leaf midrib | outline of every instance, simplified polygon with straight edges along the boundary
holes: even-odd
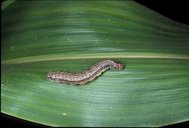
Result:
[[[180,59],[189,60],[189,56],[185,55],[176,54],[162,53],[140,53],[140,54],[136,52],[128,53],[121,53],[118,52],[114,53],[99,53],[81,54],[66,54],[66,55],[62,53],[60,54],[42,55],[32,56],[16,58],[16,59],[3,60],[2,63],[3,64],[13,64],[24,63],[33,62],[44,61],[61,60],[67,60],[84,59],[94,59],[115,58],[119,59],[120,58],[134,58],[132,59],[141,58],[158,59]]]

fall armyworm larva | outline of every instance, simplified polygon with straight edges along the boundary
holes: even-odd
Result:
[[[119,63],[117,63],[111,60],[103,60],[93,65],[88,69],[80,73],[73,73],[57,71],[53,71],[48,73],[47,75],[48,79],[52,81],[57,83],[61,83],[77,85],[86,84],[88,82],[93,80],[100,75],[102,75],[100,74],[108,69],[113,68],[114,68],[118,70],[121,69],[123,69],[124,65]]]

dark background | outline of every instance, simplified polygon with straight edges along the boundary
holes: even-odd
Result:
[[[189,25],[189,5],[188,0],[133,0],[155,11],[171,19],[181,23]]]
[[[189,25],[189,5],[187,1],[188,0],[133,0],[135,1],[149,8],[150,8],[155,11],[171,19],[181,23]],[[1,113],[1,126],[6,127],[46,127],[46,126],[34,123],[20,119],[10,116]],[[184,122],[180,123],[179,123],[172,125],[164,126],[167,127],[182,127],[189,126],[189,121]],[[166,1],[168,2],[165,2]]]

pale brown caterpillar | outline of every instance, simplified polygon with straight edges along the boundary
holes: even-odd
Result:
[[[49,72],[47,75],[48,79],[54,82],[61,83],[77,85],[86,84],[88,82],[93,80],[100,75],[102,75],[100,74],[108,69],[112,68],[119,69],[123,69],[124,65],[119,63],[117,63],[111,60],[103,60],[93,65],[88,69],[80,73],[75,73],[63,72],[57,71]]]

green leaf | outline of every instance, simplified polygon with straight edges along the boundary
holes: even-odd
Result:
[[[1,10],[3,10],[10,5],[16,1],[14,0],[7,0],[3,1],[1,6]]]
[[[155,12],[132,1],[81,1],[76,1],[16,1],[2,10],[2,33],[1,80],[1,112],[16,117],[37,123],[52,126],[125,126],[132,127],[161,126],[189,120],[189,40],[189,26],[178,23],[160,15]],[[111,59],[125,64],[125,69],[120,71],[113,70],[109,70],[93,81],[85,85],[77,86],[53,83],[47,80],[47,73],[50,71],[58,71],[81,72],[102,59]]]

